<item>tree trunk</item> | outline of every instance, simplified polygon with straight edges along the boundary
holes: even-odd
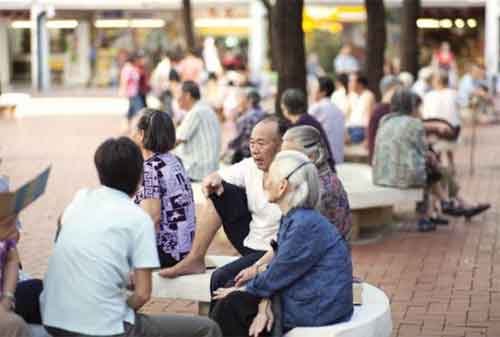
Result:
[[[419,64],[418,32],[416,23],[420,13],[420,0],[403,0],[401,27],[401,70],[409,72],[416,78],[418,72]]]
[[[304,42],[304,34],[302,26],[304,0],[276,0],[272,10],[273,34],[273,46],[275,50],[279,50],[277,61],[278,79],[278,89],[275,107],[276,113],[281,114],[280,99],[282,94],[286,89],[295,88],[302,90],[307,94],[306,87],[305,47]]]
[[[185,30],[186,46],[189,51],[194,52],[195,50],[195,38],[194,34],[192,17],[191,2],[190,0],[183,0],[183,17]]]
[[[268,49],[268,57],[270,61],[271,65],[271,70],[276,71],[277,69],[278,50],[275,46],[274,42],[276,38],[274,35],[275,33],[273,21],[273,7],[269,0],[260,0],[266,9],[267,13],[266,17],[267,17]]]
[[[367,76],[370,90],[375,93],[377,100],[380,100],[381,96],[379,88],[379,84],[384,74],[383,70],[384,68],[386,37],[386,25],[384,4],[383,0],[365,0],[365,5],[367,12],[367,32],[366,59],[365,72]]]

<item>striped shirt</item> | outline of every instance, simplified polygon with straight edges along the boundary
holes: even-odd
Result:
[[[176,148],[175,152],[182,160],[189,177],[193,180],[201,181],[207,175],[217,170],[220,156],[221,146],[221,131],[219,122],[215,113],[209,106],[201,102],[197,102],[186,115],[177,130],[177,139],[184,141]]]

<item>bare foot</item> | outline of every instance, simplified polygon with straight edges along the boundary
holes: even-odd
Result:
[[[173,278],[184,275],[195,274],[202,274],[206,271],[204,258],[200,259],[186,257],[186,258],[173,267],[161,269],[159,272],[159,275],[166,278]]]

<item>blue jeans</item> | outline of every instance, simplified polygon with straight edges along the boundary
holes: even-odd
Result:
[[[127,119],[132,119],[139,111],[145,107],[145,102],[142,95],[136,95],[136,96],[130,97],[129,100],[129,108],[127,114]]]
[[[351,143],[356,144],[362,143],[364,141],[365,137],[365,128],[363,127],[348,127],[347,130]]]

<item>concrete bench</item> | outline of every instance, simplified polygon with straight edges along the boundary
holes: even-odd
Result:
[[[423,199],[423,189],[401,189],[391,188],[374,185],[372,179],[372,170],[371,166],[365,164],[347,163],[337,165],[337,172],[346,190],[353,216],[353,227],[351,239],[355,240],[359,238],[360,231],[362,227],[372,227],[384,224],[388,224],[392,222],[393,209],[395,205],[405,203],[415,203]]]
[[[368,150],[363,144],[356,144],[354,145],[345,145],[344,148],[344,162],[348,162],[361,163],[368,164],[369,159],[369,155]]]
[[[28,94],[18,93],[5,93],[0,96],[0,117],[13,118],[15,114],[17,108],[21,105],[26,103],[30,100],[30,96]]]
[[[338,175],[343,184],[348,196],[349,201],[353,216],[353,225],[351,239],[355,240],[359,239],[361,228],[375,227],[393,222],[393,210],[395,205],[406,203],[415,203],[423,199],[423,189],[401,189],[391,188],[374,185],[372,179],[372,167],[366,164],[352,163],[344,163],[336,166]],[[193,183],[193,189],[195,202],[200,204],[204,199],[200,183]]]
[[[312,328],[308,327],[304,327],[296,328],[287,333],[284,337],[320,337],[324,336],[333,337],[352,337],[356,336],[371,337],[390,337],[392,330],[392,323],[390,306],[388,298],[383,291],[367,283],[363,283],[362,302],[362,306],[356,306],[351,320],[347,322],[328,326]],[[152,296],[160,298],[189,300],[198,302],[198,314],[207,316],[210,299],[210,277],[213,270],[208,270],[203,274],[182,276],[174,279],[166,279],[161,277],[156,273],[153,274],[153,289]],[[207,263],[220,266],[233,261],[238,257],[230,256],[207,256]]]

